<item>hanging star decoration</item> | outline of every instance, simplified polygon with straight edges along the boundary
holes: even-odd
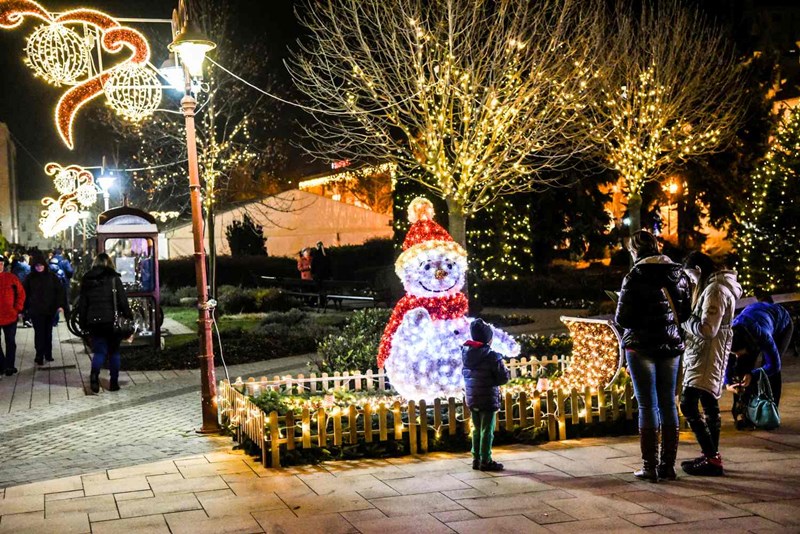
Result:
[[[147,41],[140,32],[124,26],[108,15],[99,11],[81,8],[54,15],[33,0],[0,0],[0,28],[15,29],[23,23],[26,17],[38,19],[43,22],[28,39],[26,49],[26,62],[36,75],[57,86],[71,86],[60,98],[55,109],[55,123],[60,136],[69,149],[74,148],[73,123],[78,112],[84,105],[102,94],[106,94],[109,105],[125,118],[138,121],[152,114],[160,102],[162,94],[161,85],[153,68],[149,63],[150,49]],[[119,54],[127,49],[130,54],[127,59],[99,72],[93,72],[90,41],[97,37],[101,49],[97,53]],[[79,35],[78,30],[86,32],[84,36]]]

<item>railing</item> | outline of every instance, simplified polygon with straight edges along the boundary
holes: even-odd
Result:
[[[223,422],[233,429],[235,439],[241,443],[245,437],[261,449],[263,465],[280,466],[282,450],[308,449],[315,447],[341,446],[350,444],[408,440],[410,454],[423,454],[429,451],[431,438],[443,435],[468,435],[471,430],[470,412],[461,399],[436,399],[431,404],[424,401],[390,402],[366,401],[358,405],[306,408],[280,416],[277,412],[265,413],[247,397],[265,389],[290,391],[298,387],[311,392],[323,392],[329,389],[386,391],[387,377],[381,373],[366,372],[303,377],[303,376],[241,381],[232,384],[222,380],[218,390],[219,411]],[[549,440],[567,439],[569,425],[602,423],[623,418],[631,421],[636,411],[631,386],[616,391],[594,390],[586,388],[582,391],[538,390],[506,392],[502,397],[502,405],[496,419],[496,428],[511,431],[517,428],[546,428]],[[557,357],[552,359],[510,360],[508,364],[513,376],[534,376],[539,366],[554,363],[566,366],[566,359]]]

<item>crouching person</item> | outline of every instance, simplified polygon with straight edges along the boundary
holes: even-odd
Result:
[[[471,325],[471,337],[462,348],[463,373],[466,391],[466,402],[472,417],[472,447],[473,469],[484,471],[503,471],[503,465],[492,460],[492,445],[496,414],[500,407],[500,395],[499,386],[507,383],[510,377],[509,371],[504,364],[502,355],[490,349],[493,333],[491,327],[481,319],[475,319]]]

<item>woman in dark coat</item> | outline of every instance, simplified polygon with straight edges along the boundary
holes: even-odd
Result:
[[[54,360],[52,353],[52,332],[54,324],[53,319],[56,313],[62,311],[66,304],[64,289],[57,276],[48,268],[46,259],[43,254],[37,253],[31,258],[32,269],[24,283],[26,298],[26,313],[32,323],[34,329],[35,355],[35,363],[42,366],[45,361],[50,362]]]
[[[644,230],[640,230],[631,237],[629,249],[633,257],[634,265],[623,281],[615,318],[616,323],[624,329],[623,346],[639,409],[639,429],[643,468],[633,474],[638,478],[653,481],[676,478],[674,469],[679,437],[679,423],[675,395],[679,361],[684,348],[680,326],[691,315],[690,283],[681,266],[660,253],[656,237]],[[661,449],[660,464],[658,458],[659,429],[661,433]]]
[[[100,253],[95,259],[92,267],[83,277],[81,282],[79,304],[79,324],[82,330],[89,333],[93,355],[90,378],[90,385],[92,392],[99,393],[99,373],[107,358],[110,358],[110,392],[119,390],[118,378],[121,364],[121,358],[119,349],[122,339],[120,335],[114,333],[114,318],[115,300],[117,313],[121,316],[133,319],[123,285],[111,259],[106,253]]]

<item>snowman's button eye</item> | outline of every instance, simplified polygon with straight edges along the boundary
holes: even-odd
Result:
[[[429,270],[431,266],[429,265],[431,264],[426,264],[425,266],[425,270]]]

